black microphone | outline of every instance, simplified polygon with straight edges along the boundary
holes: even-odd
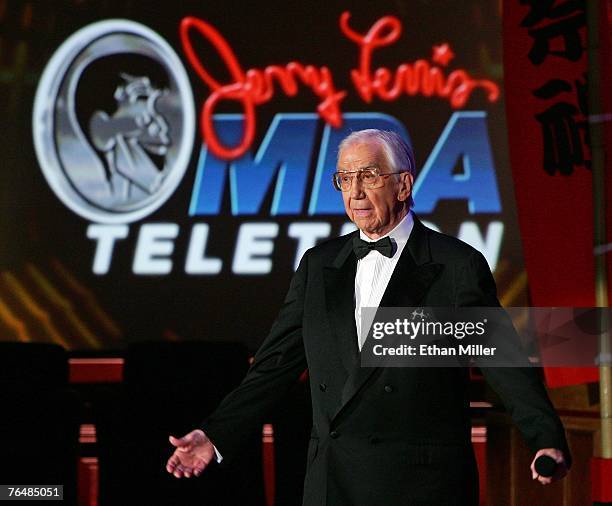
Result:
[[[557,466],[557,462],[551,457],[547,455],[541,455],[535,460],[534,467],[536,471],[540,476],[548,478],[552,477],[554,474]]]

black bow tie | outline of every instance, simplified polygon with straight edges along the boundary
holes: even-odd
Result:
[[[372,242],[365,241],[358,237],[354,237],[353,242],[353,249],[358,260],[363,259],[371,250],[376,250],[383,255],[391,259],[395,251],[395,243],[388,237]]]

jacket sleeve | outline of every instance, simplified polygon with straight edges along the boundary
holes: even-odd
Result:
[[[542,448],[555,448],[563,451],[568,468],[571,464],[571,457],[567,443],[563,426],[549,398],[536,367],[482,367],[481,369],[489,385],[498,395],[533,453]],[[460,306],[487,306],[500,307],[496,292],[495,282],[487,263],[481,253],[474,251],[459,274],[456,304]]]
[[[308,251],[303,257],[292,279],[287,295],[276,319],[268,335],[255,355],[254,360],[245,377],[239,386],[224,398],[218,407],[200,426],[221,454],[225,463],[232,460],[246,441],[261,429],[266,417],[297,380],[307,367],[302,337],[302,325],[308,258]]]

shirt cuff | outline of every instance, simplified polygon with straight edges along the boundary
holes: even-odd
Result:
[[[214,444],[213,443],[213,447],[215,452],[216,457],[216,461],[219,465],[222,462],[223,458],[223,457],[218,450]]]

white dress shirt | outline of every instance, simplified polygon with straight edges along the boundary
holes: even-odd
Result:
[[[414,225],[414,221],[411,211],[407,214],[393,230],[376,240],[389,236],[396,245],[395,250],[391,258],[386,257],[376,250],[372,250],[362,259],[358,260],[355,281],[355,318],[358,340],[358,346],[360,351],[370,328],[362,328],[362,307],[378,307],[397,263],[408,240]],[[360,238],[371,243],[373,240],[360,230]]]

